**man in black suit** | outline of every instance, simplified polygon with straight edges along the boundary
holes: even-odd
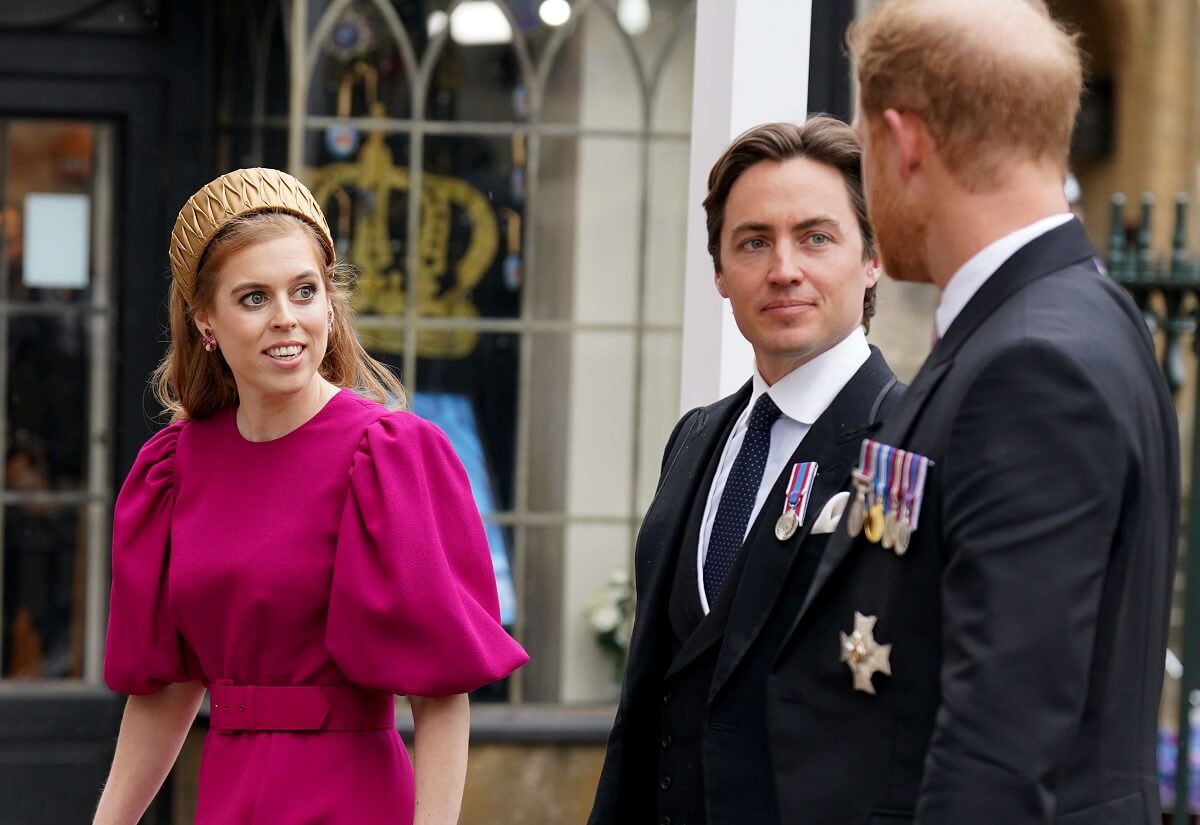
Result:
[[[775,772],[798,778],[781,788],[780,805],[804,825],[1161,825],[1154,743],[1178,524],[1179,478],[1176,420],[1145,324],[1132,302],[1098,270],[1094,249],[1064,200],[1062,182],[1082,82],[1078,49],[1038,0],[894,0],[855,27],[850,37],[860,85],[858,128],[863,138],[868,201],[886,272],[896,279],[934,283],[941,291],[932,353],[874,441],[929,460],[919,512],[908,543],[873,544],[878,523],[853,503],[825,550],[784,652],[780,700],[794,711],[771,722]],[[888,505],[886,467],[867,460],[865,471],[879,481]]]
[[[684,415],[667,442],[659,486],[637,539],[635,566],[637,611],[622,695],[591,817],[592,825],[743,823],[747,825],[783,825],[803,821],[803,810],[779,805],[788,784],[809,781],[773,758],[777,725],[801,723],[812,711],[789,703],[787,636],[848,495],[843,491],[863,439],[875,433],[898,401],[902,390],[880,354],[866,343],[865,329],[873,313],[878,264],[862,191],[860,145],[850,126],[819,116],[800,126],[778,123],[756,127],[734,141],[711,171],[705,208],[718,291],[730,301],[740,330],[754,347],[755,375],[738,393]]]

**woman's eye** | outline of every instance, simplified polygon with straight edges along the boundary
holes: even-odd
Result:
[[[266,303],[267,297],[263,292],[257,291],[246,294],[241,300],[242,305],[256,307],[261,306]]]
[[[303,300],[307,300],[316,296],[316,288],[312,285],[306,284],[299,287],[297,291],[297,296]]]

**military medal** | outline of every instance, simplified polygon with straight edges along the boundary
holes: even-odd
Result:
[[[851,503],[846,520],[847,530],[850,536],[857,537],[862,531],[866,514],[866,498],[870,483],[869,477],[857,470],[852,470],[852,483],[855,489],[855,496]]]
[[[894,452],[886,462],[885,473],[882,479],[882,489],[880,500],[883,506],[883,527],[881,533],[880,543],[883,548],[892,549],[894,538],[894,522],[895,516],[894,512],[892,492],[895,476],[893,469]]]
[[[882,538],[884,522],[883,506],[881,502],[876,502],[867,512],[863,528],[863,534],[871,543],[879,543]]]
[[[864,440],[860,454],[859,467],[850,473],[855,495],[847,519],[847,530],[852,537],[861,533],[869,540],[903,557],[917,528],[928,470],[934,464],[927,457],[870,440]]]
[[[886,549],[893,549],[896,543],[899,515],[899,503],[900,497],[898,489],[902,480],[901,469],[905,459],[908,454],[901,450],[896,450],[888,466],[888,472],[885,484],[886,496],[884,500],[884,526],[881,544]]]
[[[898,557],[904,555],[911,537],[911,528],[909,524],[909,503],[908,492],[911,487],[910,479],[915,457],[913,453],[903,451],[903,457],[899,466],[898,481],[894,488],[897,492],[894,500],[895,515],[891,547]]]
[[[898,535],[895,551],[898,556],[906,554],[913,533],[916,529],[923,496],[923,489],[930,462],[927,458],[910,453],[911,458],[910,465],[905,473],[906,481],[902,496],[904,516],[901,522],[901,531]]]
[[[876,444],[874,459],[872,463],[872,478],[871,499],[864,525],[864,535],[870,542],[878,544],[883,538],[885,515],[885,496],[887,487],[886,474],[894,448],[881,444]]]
[[[816,462],[794,463],[788,485],[784,503],[784,509],[775,526],[775,535],[778,540],[785,541],[793,537],[804,520],[813,483],[817,474],[818,466]]]
[[[856,537],[861,533],[866,515],[866,499],[870,489],[870,477],[866,472],[868,467],[867,460],[868,453],[873,443],[868,440],[864,440],[861,446],[858,467],[851,472],[852,483],[855,490],[855,495],[846,518],[847,531],[851,537]]]
[[[854,689],[873,695],[876,693],[871,679],[876,672],[891,676],[890,659],[892,645],[880,645],[873,636],[874,627],[877,621],[877,616],[866,616],[856,611],[854,615],[854,628],[851,634],[840,633],[841,647],[841,661],[847,664],[852,673]]]

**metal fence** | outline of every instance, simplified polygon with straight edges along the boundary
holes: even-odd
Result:
[[[1181,194],[1175,200],[1171,249],[1167,256],[1153,253],[1155,199],[1149,193],[1141,197],[1139,220],[1132,232],[1125,223],[1126,197],[1116,193],[1111,202],[1107,265],[1110,276],[1130,292],[1151,330],[1162,342],[1161,368],[1173,395],[1177,396],[1189,377],[1184,345],[1190,335],[1196,358],[1189,477],[1185,482],[1184,527],[1177,576],[1183,577],[1182,628],[1175,646],[1182,649],[1177,661],[1167,662],[1180,676],[1175,747],[1160,739],[1160,760],[1168,764],[1173,755],[1174,777],[1164,772],[1163,800],[1174,808],[1174,825],[1190,823],[1189,808],[1200,808],[1196,777],[1200,772],[1188,753],[1195,750],[1193,716],[1200,716],[1200,436],[1200,335],[1196,335],[1200,316],[1200,254],[1187,253],[1188,196]]]

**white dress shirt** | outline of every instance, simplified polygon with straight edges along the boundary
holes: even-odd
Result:
[[[1068,212],[1046,217],[1013,232],[995,241],[977,253],[957,270],[942,292],[935,316],[936,337],[940,340],[969,301],[1000,267],[1019,250],[1037,238],[1068,222],[1075,216]]]
[[[760,396],[766,392],[782,413],[771,429],[769,452],[757,495],[747,526],[747,533],[756,520],[766,498],[777,483],[786,463],[794,453],[812,425],[870,356],[870,350],[863,328],[858,328],[838,344],[787,374],[770,387],[755,367],[752,379],[752,394],[748,404],[736,421],[725,445],[716,474],[709,491],[701,526],[697,559],[697,576],[701,606],[706,614],[710,611],[704,588],[703,569],[712,528],[722,493],[745,436],[751,411]]]

